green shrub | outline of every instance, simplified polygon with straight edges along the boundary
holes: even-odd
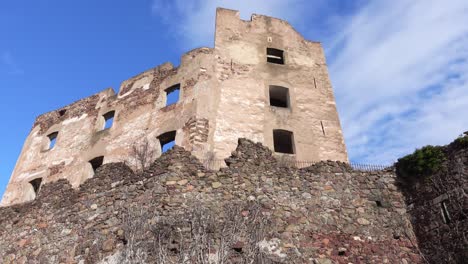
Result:
[[[442,168],[442,165],[446,158],[442,147],[429,145],[417,150],[412,154],[406,156],[402,158],[398,159],[398,161],[395,165],[398,176],[407,179],[415,179],[425,177],[433,174]]]
[[[457,138],[454,142],[458,147],[468,147],[468,136],[465,136]]]

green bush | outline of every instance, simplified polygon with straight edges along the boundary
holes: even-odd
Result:
[[[398,159],[398,161],[395,165],[398,176],[407,179],[415,179],[425,177],[433,174],[442,168],[442,165],[446,158],[445,154],[442,147],[429,145],[417,150],[412,154],[406,156],[402,158]]]
[[[468,136],[465,136],[457,138],[454,142],[457,146],[462,147],[468,147]]]

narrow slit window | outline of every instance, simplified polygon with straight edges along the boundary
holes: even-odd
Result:
[[[160,141],[161,149],[161,153],[164,153],[173,147],[175,144],[176,131],[171,131],[160,135],[159,137],[158,135],[158,140]]]
[[[281,130],[277,129],[279,130],[273,130],[274,147],[274,151],[278,153],[294,154],[295,153],[294,148],[294,141],[293,132],[285,130]]]
[[[103,115],[104,121],[104,126],[103,130],[110,129],[113,125],[114,121],[115,111],[111,111]]]
[[[282,50],[271,48],[267,48],[267,62],[277,64],[284,64],[284,51]]]
[[[37,195],[40,189],[42,181],[42,178],[37,178],[29,182],[33,188],[35,195]]]
[[[270,106],[271,105],[272,106],[285,108],[289,108],[290,104],[289,99],[289,89],[284,87],[278,86],[273,86],[273,85],[269,87]]]
[[[57,139],[58,133],[59,132],[56,132],[52,133],[48,135],[49,143],[48,149],[53,149],[55,147]]]
[[[102,156],[98,156],[100,157],[97,157],[89,161],[90,165],[91,164],[93,171],[94,172],[96,172],[97,169],[103,165],[104,157]]]
[[[440,205],[441,205],[441,212],[443,219],[443,220],[445,224],[449,224],[451,221],[451,219],[447,208],[446,201],[442,201]]]
[[[177,84],[170,87],[165,90],[166,94],[166,106],[173,105],[171,104],[175,104],[179,101],[180,91],[180,84]]]

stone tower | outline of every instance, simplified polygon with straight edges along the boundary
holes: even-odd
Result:
[[[2,201],[2,206],[33,200],[43,183],[65,178],[75,187],[94,175],[94,170],[104,163],[123,162],[136,165],[132,147],[148,143],[151,150],[155,150],[154,158],[160,155],[165,144],[172,142],[183,147],[201,159],[223,160],[236,148],[238,139],[244,137],[267,145],[279,156],[298,161],[334,160],[347,162],[348,158],[321,43],[306,40],[285,21],[261,15],[253,15],[250,21],[241,20],[237,11],[218,8],[214,48],[198,48],[183,55],[178,68],[167,62],[123,82],[118,93],[108,89],[57,110],[42,115],[37,118],[22,150]]]

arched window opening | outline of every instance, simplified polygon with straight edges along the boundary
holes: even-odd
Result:
[[[176,131],[171,131],[160,135],[158,138],[159,141],[161,146],[161,153],[164,153],[173,147],[175,144]]]
[[[56,141],[58,136],[58,132],[54,132],[52,133],[47,136],[49,140],[49,144],[48,148],[49,150],[54,148],[56,144]]]
[[[285,108],[289,108],[290,106],[289,93],[289,89],[284,87],[272,85],[270,86],[269,87],[269,91],[270,105],[272,106]]]
[[[295,153],[294,146],[294,141],[293,132],[285,130],[281,130],[279,129],[277,130],[273,130],[274,147],[274,151],[280,153],[290,154],[294,154]]]
[[[91,164],[94,174],[95,173],[97,169],[103,165],[104,157],[105,156],[100,156],[95,158],[94,158],[88,162]]]
[[[42,181],[42,178],[37,178],[29,182],[33,188],[35,195],[37,196],[38,193],[40,189]]]
[[[103,115],[104,121],[104,126],[103,130],[110,129],[113,125],[115,113],[115,111],[110,111]]]

